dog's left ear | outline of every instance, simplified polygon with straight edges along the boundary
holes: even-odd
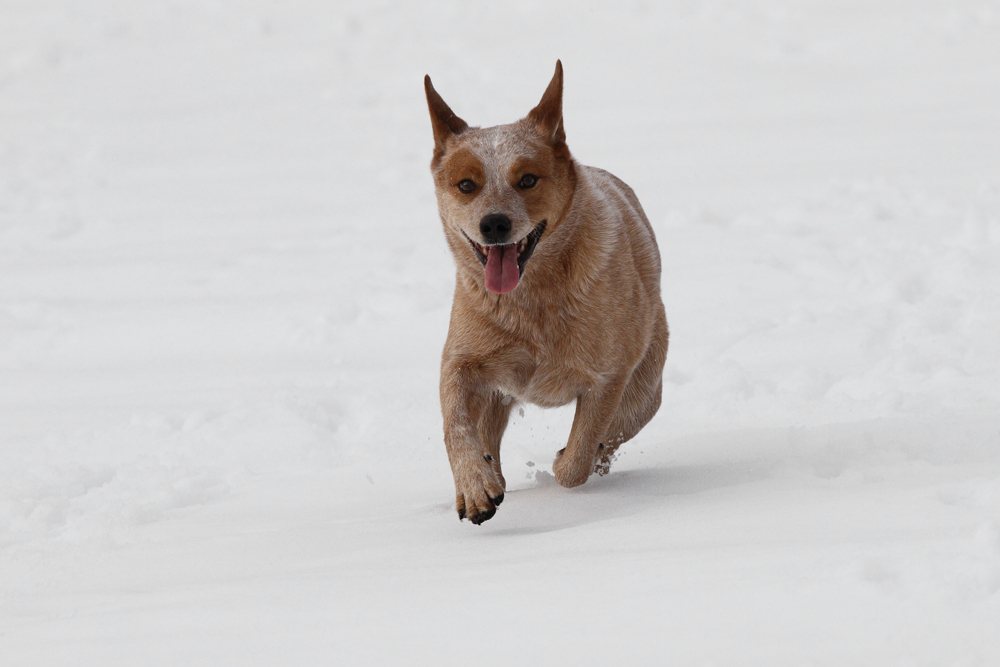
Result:
[[[563,125],[562,112],[563,73],[561,61],[557,60],[554,74],[539,104],[529,112],[528,118],[536,123],[554,145],[565,144],[565,133]]]
[[[464,120],[457,116],[445,102],[433,87],[429,75],[425,75],[424,84],[432,125],[435,142],[435,153],[442,153],[447,140],[464,132],[468,127]]]

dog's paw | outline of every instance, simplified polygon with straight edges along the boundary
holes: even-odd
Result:
[[[593,472],[602,477],[610,472],[610,467],[617,457],[616,451],[601,443],[598,447],[594,460],[589,467],[583,463],[565,456],[566,448],[561,449],[557,452],[553,467],[553,472],[558,483],[562,486],[569,488],[585,483]]]
[[[574,457],[566,455],[564,450],[560,450],[553,464],[553,473],[557,482],[562,486],[568,488],[579,486],[586,482],[590,475],[592,468],[593,462],[582,463],[574,459]]]
[[[457,494],[456,501],[457,512],[460,520],[468,519],[473,524],[479,525],[495,516],[497,507],[505,500],[503,491],[494,496],[480,497],[479,494],[468,495],[461,493]]]
[[[462,480],[456,479],[456,509],[460,520],[468,519],[472,523],[478,525],[492,518],[496,512],[496,508],[504,501],[504,487],[502,479],[491,464],[491,460],[483,462],[487,465],[478,466],[468,474],[462,476]]]

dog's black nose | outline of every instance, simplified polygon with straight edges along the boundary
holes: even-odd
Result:
[[[485,242],[489,244],[504,243],[507,241],[512,227],[512,223],[508,216],[500,213],[491,213],[482,218],[480,224],[480,230]]]

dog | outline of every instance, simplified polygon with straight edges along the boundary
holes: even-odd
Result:
[[[449,330],[442,355],[440,389],[445,444],[455,483],[457,516],[478,525],[492,518],[504,498],[505,482],[501,469],[500,444],[512,409],[519,401],[552,408],[576,401],[576,412],[567,444],[553,463],[554,478],[564,487],[581,486],[593,472],[606,474],[619,446],[637,434],[659,410],[669,335],[660,289],[661,262],[653,230],[632,188],[606,171],[576,163],[567,146],[562,114],[563,69],[559,61],[539,104],[518,122],[486,128],[470,127],[449,108],[426,75],[424,82],[435,141],[431,167],[444,234],[456,263],[456,281]]]

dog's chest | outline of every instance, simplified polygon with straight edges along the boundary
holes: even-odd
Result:
[[[534,372],[518,398],[542,407],[556,407],[568,404],[574,400],[585,391],[589,384],[587,376],[561,363],[547,363],[543,361]]]
[[[518,319],[522,325],[510,341],[510,349],[519,351],[508,358],[523,360],[524,365],[518,364],[520,371],[510,374],[505,373],[500,387],[503,392],[520,400],[544,407],[557,407],[570,403],[600,382],[605,359],[596,352],[601,346],[598,338],[584,323],[563,308],[553,308],[529,313],[521,313]],[[531,322],[532,326],[524,326],[524,322]]]
[[[512,386],[501,387],[504,393],[514,396],[519,400],[543,407],[558,407],[570,403],[595,385],[595,369],[588,367],[584,361],[563,349],[534,349],[532,369],[514,381]]]

